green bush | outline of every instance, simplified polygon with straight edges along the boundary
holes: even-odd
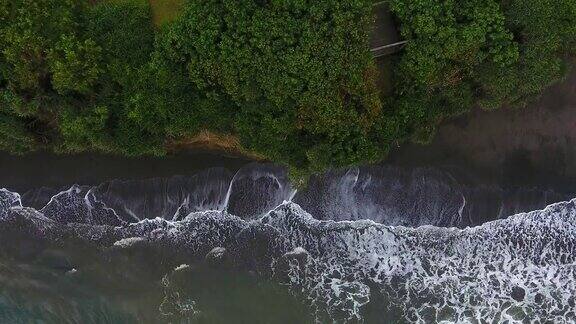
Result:
[[[175,20],[154,26],[147,0],[98,1],[94,4],[84,0],[10,0],[0,2],[0,149],[20,153],[41,147],[63,152],[95,151],[126,155],[164,155],[167,142],[193,136],[204,130],[237,136],[245,149],[289,166],[292,174],[300,176],[328,168],[380,161],[389,149],[407,140],[428,143],[441,120],[466,112],[475,104],[489,110],[504,106],[522,106],[564,75],[567,69],[565,58],[576,51],[576,0],[462,0],[390,0],[390,6],[399,22],[402,36],[409,43],[394,59],[393,94],[382,99],[375,83],[378,73],[368,48],[372,0],[240,0],[235,2],[215,0],[188,0]]]
[[[237,3],[212,0],[208,1],[190,1],[181,17],[171,24],[160,40],[160,47],[170,64],[182,67],[197,90],[222,99],[232,105],[233,128],[247,148],[276,160],[301,167],[324,168],[331,165],[344,165],[364,161],[378,154],[380,146],[369,138],[375,130],[374,123],[380,116],[382,109],[370,72],[374,67],[368,50],[367,33],[370,21],[370,1],[326,1],[304,2],[296,0],[274,1],[241,1]]]
[[[408,135],[418,142],[428,142],[434,133],[434,127],[443,119],[469,110],[479,98],[477,91],[479,84],[478,74],[487,69],[497,70],[506,69],[518,62],[518,47],[513,38],[513,34],[505,27],[505,18],[497,1],[493,0],[442,1],[432,0],[413,1],[405,0],[391,0],[391,8],[401,22],[401,34],[408,42],[397,66],[396,112],[401,117],[406,129],[411,130]]]
[[[0,113],[0,150],[15,154],[22,154],[30,152],[37,148],[37,141],[32,133],[26,128],[25,122],[12,116]]]
[[[530,0],[524,1],[514,0],[506,2],[503,7],[506,17],[506,25],[513,33],[519,48],[519,58],[516,64],[500,69],[491,68],[479,73],[484,97],[480,101],[483,106],[489,109],[497,108],[504,104],[517,107],[525,104],[544,89],[563,77],[567,69],[565,56],[573,54],[576,50],[576,0]]]
[[[94,85],[98,80],[99,76],[102,72],[99,62],[101,59],[101,48],[91,39],[80,41],[73,36],[64,35],[56,44],[54,49],[49,52],[47,59],[49,62],[53,89],[60,93],[65,95],[68,91],[75,91],[84,94],[90,93]]]
[[[443,119],[468,111],[475,104],[487,109],[495,109],[503,106],[514,107],[523,106],[548,86],[562,78],[566,70],[565,56],[575,52],[576,0],[540,0],[526,1],[516,0],[501,2],[494,0],[441,1],[435,0],[410,1],[406,0],[390,0],[391,8],[400,21],[402,36],[409,41],[396,68],[396,94],[394,114],[400,116],[405,135],[417,142],[426,143],[433,137],[435,126]]]

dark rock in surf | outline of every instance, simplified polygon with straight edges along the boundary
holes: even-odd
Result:
[[[275,275],[282,281],[289,281],[290,271],[295,269],[297,271],[302,272],[305,268],[309,258],[309,254],[303,247],[298,247],[293,250],[285,254],[276,262],[275,267]]]
[[[511,297],[515,300],[519,302],[524,300],[525,296],[525,291],[523,288],[516,286],[512,288]]]
[[[207,264],[213,267],[219,267],[223,266],[229,262],[228,257],[227,250],[223,247],[216,247],[211,250],[211,251],[207,253],[205,257],[205,262],[206,260]]]

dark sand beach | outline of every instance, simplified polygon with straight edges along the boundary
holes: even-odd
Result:
[[[230,170],[236,170],[251,161],[247,159],[223,155],[219,153],[197,150],[164,157],[151,157],[129,158],[117,156],[109,156],[93,154],[86,154],[62,156],[41,152],[24,156],[12,156],[5,154],[0,154],[0,187],[5,187],[11,190],[23,192],[33,188],[44,187],[56,188],[70,186],[71,184],[92,185],[114,179],[130,180],[157,177],[168,177],[174,175],[187,175],[199,170],[215,167],[224,167]]]
[[[389,156],[389,162],[400,165],[417,165],[452,166],[482,174],[486,177],[513,185],[524,185],[537,184],[545,186],[561,187],[570,186],[576,178],[576,71],[571,71],[564,81],[552,86],[537,99],[526,107],[518,109],[502,109],[495,111],[484,111],[480,109],[446,122],[439,127],[437,134],[432,143],[428,145],[407,144],[400,147]]]

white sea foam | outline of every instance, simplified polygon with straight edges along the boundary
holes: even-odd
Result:
[[[432,210],[428,216],[410,215],[408,223],[400,220],[399,210],[412,210],[404,205],[391,212],[392,196],[376,196],[382,188],[406,189],[402,182],[384,181],[376,172],[366,173],[356,167],[323,187],[330,189],[336,182],[345,187],[333,195],[321,188],[322,195],[316,196],[307,189],[299,198],[281,176],[270,176],[269,170],[244,172],[206,186],[192,194],[160,181],[154,182],[170,188],[169,199],[145,196],[145,202],[129,201],[130,210],[139,212],[134,221],[118,210],[128,198],[118,199],[111,196],[129,184],[98,190],[76,186],[53,197],[40,212],[22,206],[20,196],[5,189],[0,189],[0,220],[21,217],[43,230],[32,232],[52,238],[62,233],[107,246],[128,247],[143,241],[195,259],[201,259],[212,251],[224,253],[243,268],[254,269],[263,275],[277,276],[296,293],[305,295],[321,317],[325,314],[334,319],[361,319],[365,308],[371,301],[383,303],[382,309],[396,309],[405,321],[415,322],[520,321],[547,322],[576,322],[576,209],[574,200],[551,205],[542,210],[519,214],[467,228],[433,226],[433,215],[439,215],[446,226],[458,226],[480,206],[477,193],[459,187],[455,189],[435,178],[410,175],[405,197],[440,202],[439,206],[423,207],[427,201],[418,201],[413,211]],[[163,214],[149,215],[144,207],[157,200],[161,201]],[[287,277],[281,279],[277,267],[288,264]],[[425,179],[425,185],[414,191],[416,179]],[[250,181],[261,183],[264,188],[250,188]],[[312,214],[303,209],[299,201],[319,214]],[[502,213],[502,204],[496,204],[495,213]],[[415,223],[420,227],[391,226]],[[242,211],[243,217],[232,215],[233,210]],[[275,208],[259,218],[265,208]],[[320,204],[326,204],[326,209],[315,208]],[[268,195],[259,194],[268,190],[274,191]],[[348,200],[341,200],[342,195],[350,195]],[[212,210],[197,210],[200,205]],[[321,214],[325,221],[312,217]],[[173,270],[184,269],[176,263]],[[189,183],[182,178],[177,183]],[[366,217],[375,212],[378,217]],[[378,224],[375,220],[390,221]],[[345,210],[350,205],[356,210]],[[319,202],[312,204],[314,196]],[[430,196],[436,190],[441,193]]]
[[[368,285],[375,287],[411,321],[424,322],[445,320],[459,322],[480,319],[487,321],[510,319],[536,321],[570,322],[575,320],[574,307],[576,292],[576,214],[575,201],[551,205],[544,210],[515,215],[505,220],[494,221],[478,227],[464,229],[427,227],[417,228],[392,227],[367,223],[351,225],[347,222],[322,222],[314,219],[297,205],[287,204],[270,213],[263,221],[279,230],[284,238],[284,244],[289,247],[303,247],[311,255],[304,272],[294,271],[297,276],[291,279],[294,285],[307,293],[315,305],[323,305],[333,314],[342,313],[344,307],[347,317],[360,317],[359,308],[366,303],[370,296]],[[514,296],[513,291],[523,292],[523,296]]]

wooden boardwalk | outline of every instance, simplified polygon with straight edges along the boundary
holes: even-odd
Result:
[[[375,58],[395,53],[403,48],[406,43],[406,41],[400,39],[400,36],[396,27],[393,16],[386,1],[382,1],[373,5],[373,10],[374,18],[370,34],[370,50]]]

